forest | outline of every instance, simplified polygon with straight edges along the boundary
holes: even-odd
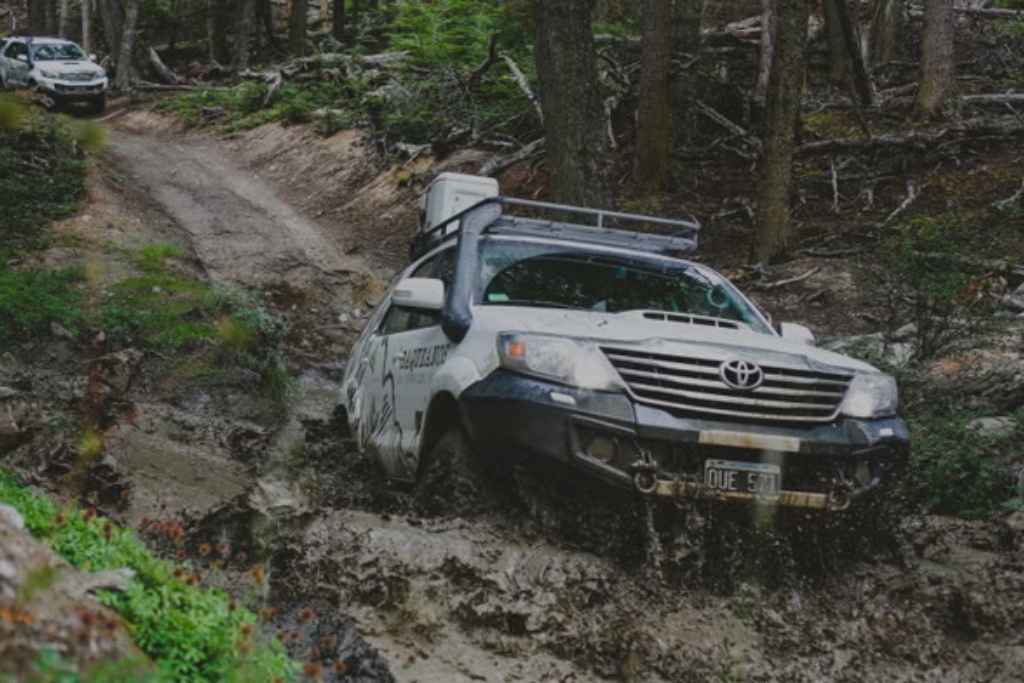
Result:
[[[0,36],[61,36],[80,44],[111,78],[105,113],[50,107],[30,89],[0,91],[0,681],[891,681],[1016,681],[1024,664],[1024,140],[1024,1],[1012,0],[0,0]],[[528,479],[537,495],[499,497],[475,511],[426,504],[413,492],[388,486],[344,426],[337,407],[349,352],[408,258],[421,196],[439,174],[452,171],[496,178],[507,196],[699,222],[696,262],[722,272],[771,320],[806,324],[823,347],[872,364],[895,378],[913,451],[894,491],[878,509],[837,518],[678,504],[670,510]]]

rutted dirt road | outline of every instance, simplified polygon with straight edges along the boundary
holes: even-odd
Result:
[[[107,157],[110,173],[97,180],[90,212],[107,218],[124,213],[141,232],[185,241],[207,274],[239,285],[284,289],[303,303],[283,311],[326,342],[296,350],[297,396],[284,416],[269,410],[236,386],[165,387],[141,380],[131,392],[132,419],[112,428],[107,445],[111,480],[130,483],[135,493],[128,517],[175,515],[189,523],[190,545],[225,541],[268,563],[269,581],[254,592],[243,568],[207,569],[208,580],[235,590],[245,600],[281,608],[267,632],[298,633],[289,646],[298,658],[350,662],[348,680],[452,681],[1018,681],[1024,667],[1024,519],[971,523],[935,518],[906,518],[879,543],[865,530],[839,530],[790,519],[757,531],[742,512],[714,517],[697,510],[677,513],[676,532],[662,534],[656,569],[643,534],[645,509],[623,505],[618,526],[631,531],[596,552],[590,519],[577,504],[605,505],[601,496],[576,499],[578,513],[544,524],[511,501],[470,520],[422,515],[402,494],[380,489],[363,459],[341,437],[332,410],[345,347],[357,330],[366,308],[391,269],[371,268],[345,254],[366,236],[330,218],[310,221],[277,197],[279,186],[259,179],[244,163],[245,136],[228,144],[193,135],[148,132],[115,121]],[[34,368],[39,386],[61,388],[60,372]],[[310,604],[319,616],[312,624],[296,623],[297,609]],[[279,179],[303,154],[275,160]],[[383,205],[393,203],[383,182],[375,183]]]

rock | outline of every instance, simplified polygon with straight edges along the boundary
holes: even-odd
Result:
[[[1000,302],[1000,309],[1018,314],[1024,312],[1024,283],[1014,291],[1004,296]]]
[[[72,340],[75,338],[73,334],[57,322],[51,322],[50,327],[51,334],[57,339]]]
[[[898,342],[904,342],[912,340],[918,331],[918,326],[912,323],[908,323],[895,331],[892,335],[891,340]]]
[[[97,378],[114,392],[121,395],[128,391],[139,369],[139,365],[143,357],[143,353],[135,349],[126,349],[121,351],[109,354],[94,360],[90,364],[89,373],[90,377]]]
[[[983,437],[994,438],[1004,438],[1010,436],[1015,433],[1019,426],[1017,419],[1011,416],[1000,416],[998,417],[989,417],[977,418],[968,422],[965,427],[965,431],[976,434]]]
[[[19,530],[23,530],[25,526],[24,520],[21,514],[14,508],[5,504],[0,504],[0,523],[7,525]]]

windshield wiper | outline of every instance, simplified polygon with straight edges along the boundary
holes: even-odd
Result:
[[[485,302],[485,305],[507,305],[533,307],[552,308],[575,310],[588,310],[581,307],[557,302],[537,300],[529,300],[507,299],[506,300],[490,301]]]

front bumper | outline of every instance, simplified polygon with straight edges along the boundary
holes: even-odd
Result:
[[[685,416],[635,402],[623,393],[582,390],[499,370],[464,391],[459,401],[463,422],[472,441],[485,453],[498,453],[502,457],[531,457],[561,464],[617,485],[633,488],[643,494],[667,499],[690,498],[735,501],[767,500],[780,506],[837,511],[875,490],[903,467],[909,454],[909,435],[900,419],[860,420],[841,418],[831,423],[799,426],[745,423]],[[749,492],[712,490],[704,481],[704,464],[708,459],[770,464],[780,469],[783,490],[767,498]],[[600,458],[593,455],[600,440]]]
[[[90,82],[75,82],[53,79],[39,78],[38,83],[39,89],[49,96],[67,101],[78,100],[93,100],[105,93],[109,82],[106,78]]]

